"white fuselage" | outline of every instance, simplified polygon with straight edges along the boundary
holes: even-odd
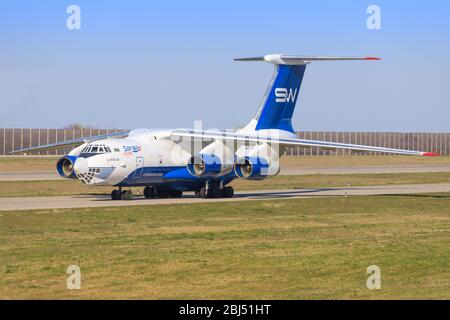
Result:
[[[186,167],[193,154],[207,154],[224,155],[218,157],[224,165],[217,178],[226,183],[230,182],[238,176],[232,171],[235,159],[244,155],[255,156],[262,151],[269,150],[272,155],[267,157],[269,162],[268,171],[264,173],[270,177],[279,173],[279,152],[264,144],[253,146],[239,146],[237,150],[218,141],[208,144],[204,149],[201,143],[192,149],[193,144],[190,140],[186,141],[180,140],[175,141],[170,138],[172,130],[168,129],[137,129],[130,132],[127,138],[115,139],[105,139],[83,144],[67,155],[76,157],[74,164],[74,170],[77,178],[85,184],[90,185],[144,186],[148,185],[170,183],[178,183],[180,189],[186,190],[197,189],[200,184],[212,177],[199,177],[192,174]]]
[[[130,132],[129,137],[122,139],[109,139],[99,140],[94,143],[82,145],[68,155],[78,155],[74,168],[78,178],[85,183],[89,185],[116,185],[120,183],[131,176],[137,179],[142,177],[143,172],[139,172],[145,168],[175,168],[185,166],[190,156],[188,152],[184,150],[175,142],[169,139],[165,139],[170,132],[169,130],[138,129]],[[105,146],[109,148],[110,152],[83,152],[83,149],[91,145],[98,146]],[[90,175],[93,177],[89,180],[85,179]]]

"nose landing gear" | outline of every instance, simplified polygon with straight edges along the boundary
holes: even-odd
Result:
[[[119,190],[113,190],[111,193],[111,199],[114,200],[121,200],[121,191]]]
[[[133,199],[133,195],[131,190],[122,190],[121,186],[118,190],[113,190],[111,193],[111,199],[114,200],[131,200]]]

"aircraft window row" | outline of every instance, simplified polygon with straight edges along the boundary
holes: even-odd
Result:
[[[111,150],[108,146],[102,145],[88,145],[83,149],[81,153],[110,153],[111,151]]]

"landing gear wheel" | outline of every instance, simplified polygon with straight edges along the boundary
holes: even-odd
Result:
[[[131,190],[124,190],[126,191],[122,191],[121,195],[121,199],[124,200],[131,200],[133,199],[133,195]]]
[[[207,191],[205,187],[201,188],[198,192],[199,197],[202,198],[207,198]]]
[[[209,188],[207,192],[207,197],[210,198],[220,198],[221,194],[221,191],[219,187],[217,186],[213,186]]]
[[[121,200],[121,191],[119,190],[113,190],[111,193],[111,199],[114,200]]]
[[[175,190],[171,190],[170,193],[170,197],[173,198],[181,198],[182,196],[182,191]]]
[[[169,198],[170,194],[170,190],[163,188],[156,188],[155,197],[158,198]]]
[[[228,186],[223,188],[222,188],[221,192],[221,196],[224,198],[232,198],[234,194],[234,189],[232,187]]]
[[[156,191],[154,187],[150,186],[146,186],[143,193],[145,198],[155,198],[156,196]]]

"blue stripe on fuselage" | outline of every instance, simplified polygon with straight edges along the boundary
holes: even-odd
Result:
[[[138,186],[157,185],[161,185],[184,191],[193,190],[197,190],[203,186],[208,180],[219,181],[223,180],[223,184],[226,185],[236,178],[234,172],[230,172],[229,174],[216,178],[207,178],[192,176],[184,165],[180,167],[144,167],[133,171],[122,181],[115,186]],[[142,174],[136,177],[136,171],[142,169]]]

